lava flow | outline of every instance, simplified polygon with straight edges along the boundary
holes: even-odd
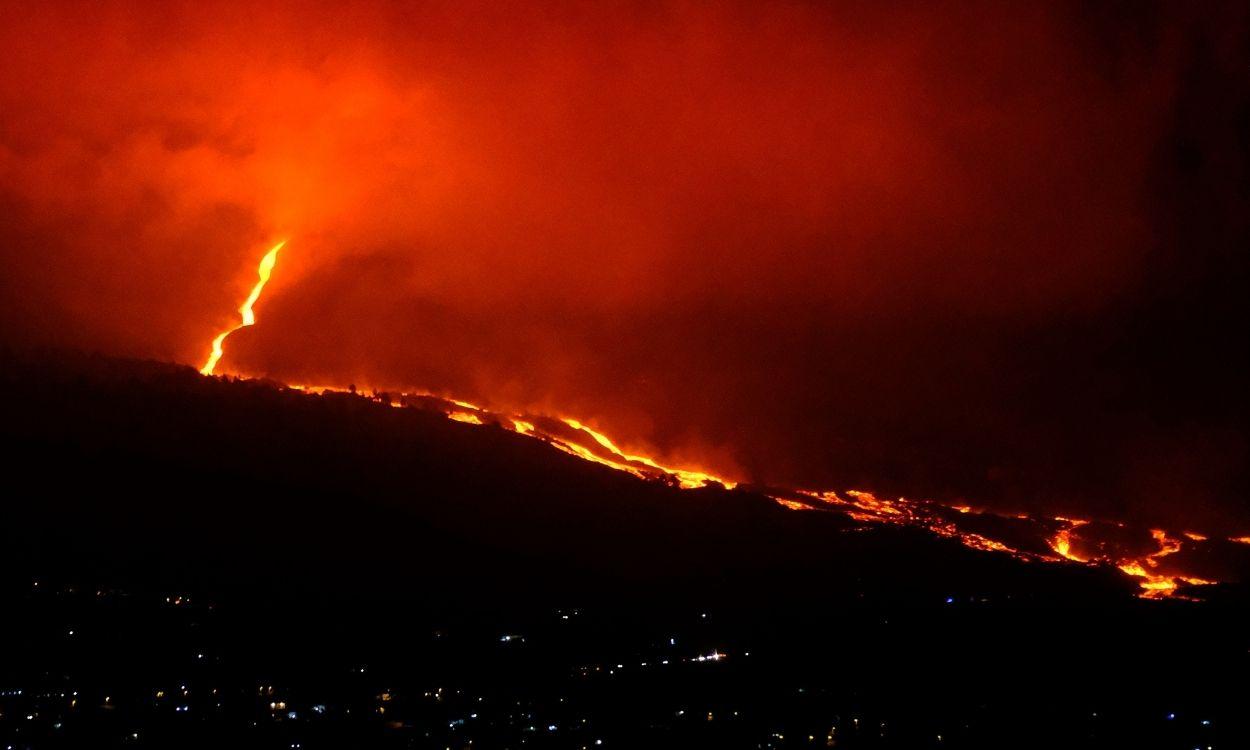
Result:
[[[212,375],[218,362],[223,354],[223,342],[232,333],[244,327],[255,325],[255,317],[253,308],[270,277],[276,263],[278,251],[286,244],[286,239],[275,245],[261,260],[258,269],[258,281],[253,287],[249,295],[239,309],[241,320],[240,324],[220,333],[212,342],[210,355],[200,371],[203,375]]]
[[[1146,554],[1132,555],[1117,554],[1115,550],[1107,550],[1097,543],[1092,544],[1093,554],[1076,551],[1076,545],[1081,542],[1081,529],[1092,529],[1093,522],[1082,519],[1059,518],[1053,519],[1062,525],[1050,541],[1053,550],[1064,559],[1080,563],[1096,563],[1113,565],[1124,573],[1136,579],[1142,590],[1141,596],[1145,598],[1163,598],[1175,595],[1182,584],[1191,586],[1210,585],[1216,581],[1179,573],[1166,573],[1160,570],[1161,560],[1181,551],[1187,542],[1200,544],[1209,541],[1207,536],[1190,532],[1184,534],[1185,539],[1174,537],[1160,529],[1149,529],[1150,536],[1158,550]],[[1110,523],[1102,525],[1123,529],[1123,524]]]
[[[863,491],[795,490],[756,487],[751,489],[792,510],[838,512],[863,525],[887,524],[914,527],[955,540],[972,549],[1008,554],[1018,559],[1033,562],[1061,562],[1114,567],[1137,582],[1142,598],[1186,597],[1185,590],[1217,582],[1179,571],[1172,560],[1167,573],[1161,561],[1189,546],[1225,543],[1250,544],[1250,536],[1210,541],[1207,536],[1191,532],[1173,536],[1158,528],[1140,533],[1137,544],[1123,543],[1136,532],[1123,524],[1060,517],[1036,518],[1026,515],[1005,515],[966,506],[899,498],[891,501]],[[446,418],[470,425],[491,425],[542,441],[563,452],[646,480],[659,481],[688,490],[716,484],[732,490],[736,483],[703,470],[669,467],[650,457],[626,451],[605,434],[572,417],[496,412],[466,401],[431,393],[381,393],[374,389],[372,398],[390,406],[441,412]],[[253,307],[271,274],[284,241],[274,246],[260,262],[257,283],[240,309],[242,323],[218,335],[212,345],[212,353],[200,372],[211,376],[222,353],[222,343],[232,332],[255,323]],[[342,387],[291,385],[292,389],[312,395],[349,392]],[[1142,543],[1156,548],[1146,553],[1138,551]],[[353,387],[350,392],[368,399]]]

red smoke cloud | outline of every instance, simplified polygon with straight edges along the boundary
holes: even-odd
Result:
[[[232,323],[263,251],[277,239],[290,240],[257,311],[258,325],[231,338],[223,369],[296,381],[432,388],[494,404],[575,414],[674,461],[689,457],[744,479],[986,495],[990,502],[1100,502],[1122,514],[1149,500],[1138,465],[1152,451],[1180,467],[1168,477],[1219,502],[1245,475],[1239,426],[1200,420],[1188,437],[1155,420],[1157,392],[1128,407],[1108,407],[1123,383],[1152,370],[1119,352],[1126,312],[1154,305],[1160,240],[1161,178],[1161,150],[1172,141],[1198,36],[1207,41],[1207,66],[1227,70],[1244,19],[1135,7],[1121,13],[987,3],[944,6],[619,4],[469,5],[461,2],[418,6],[106,4],[89,8],[7,3],[0,17],[0,220],[6,282],[0,302],[5,338],[202,363],[213,334]],[[1110,436],[1094,447],[1069,440],[1093,409]],[[1093,486],[1051,478],[1088,475],[1084,461],[1099,466]]]

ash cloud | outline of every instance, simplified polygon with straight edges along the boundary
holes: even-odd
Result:
[[[1246,15],[1239,9],[1134,3],[1090,10],[1082,6],[733,4],[710,8],[692,4],[366,4],[348,9],[312,2],[214,6],[106,3],[87,8],[10,2],[0,14],[0,327],[6,342],[91,348],[200,364],[213,335],[231,322],[265,248],[280,237],[291,240],[257,310],[259,324],[230,338],[225,369],[291,380],[437,389],[504,406],[583,417],[633,448],[713,467],[745,480],[968,497],[972,502],[1246,528],[1245,354],[1246,140]]]

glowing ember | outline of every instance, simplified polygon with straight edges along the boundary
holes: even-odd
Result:
[[[241,328],[254,325],[255,319],[253,308],[270,277],[276,262],[278,252],[287,242],[283,240],[275,245],[261,260],[258,269],[258,281],[253,287],[248,297],[239,309],[241,320],[240,324],[221,333],[213,340],[210,355],[200,371],[203,375],[212,375],[218,362],[223,354],[223,342],[231,334]]]

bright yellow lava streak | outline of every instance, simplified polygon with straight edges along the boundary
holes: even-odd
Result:
[[[253,308],[270,277],[276,262],[278,252],[285,245],[286,239],[275,245],[262,259],[258,268],[258,281],[254,286],[246,300],[240,307],[241,323],[219,334],[212,342],[212,350],[208,359],[200,371],[202,375],[211,375],[223,354],[223,342],[229,335],[243,327],[255,325],[255,316]]]
[[[587,433],[601,446],[626,462],[639,463],[666,474],[675,476],[681,486],[688,489],[699,488],[711,481],[724,485],[727,489],[733,489],[737,484],[703,472],[666,467],[645,456],[627,454],[614,444],[607,436],[592,429],[575,419],[566,418],[561,421],[574,429]],[[605,462],[588,452],[584,454],[579,454],[601,463]],[[636,470],[625,469],[637,474]]]

